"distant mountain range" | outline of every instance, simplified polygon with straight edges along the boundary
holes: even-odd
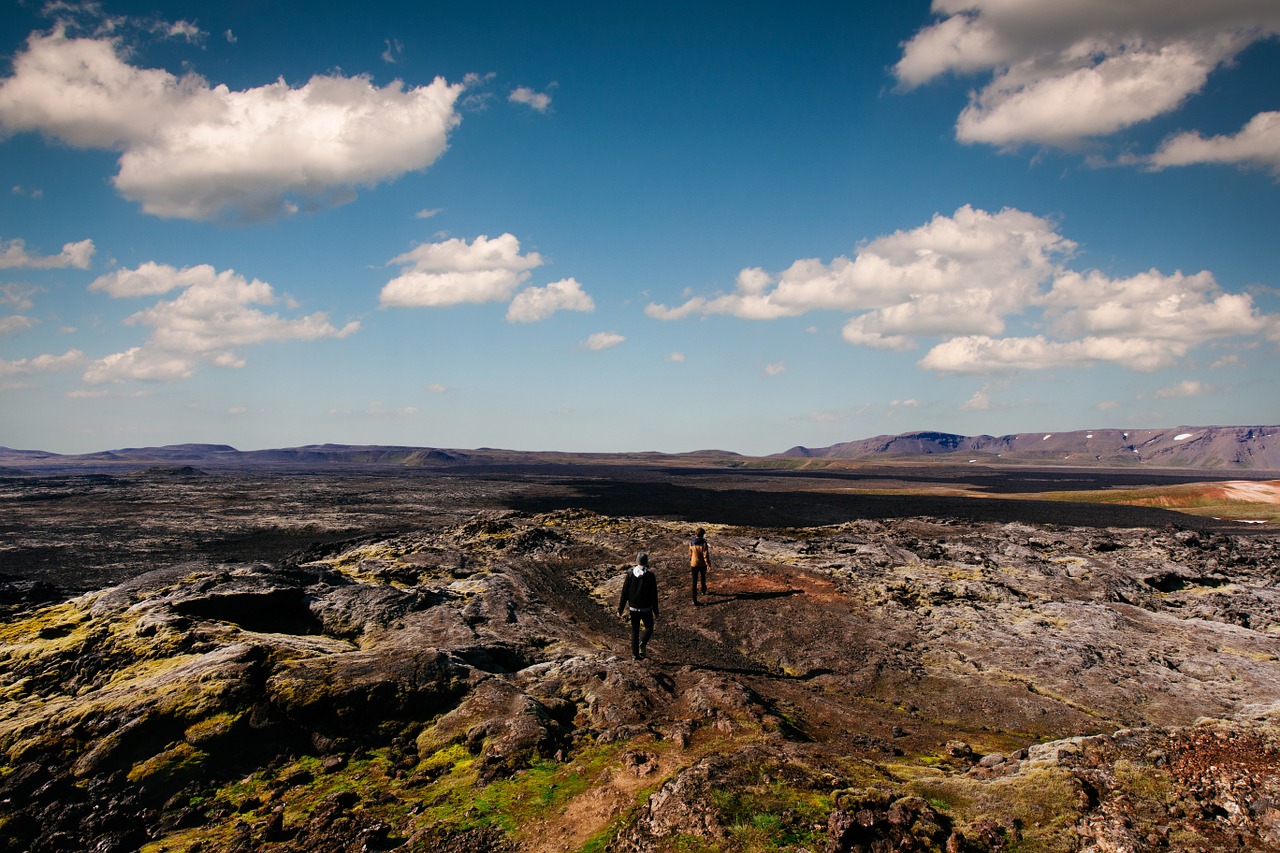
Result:
[[[17,475],[31,469],[67,466],[91,468],[148,467],[179,472],[191,466],[217,468],[248,466],[354,466],[443,467],[489,465],[613,464],[805,467],[866,462],[940,461],[969,463],[1050,465],[1077,467],[1156,467],[1280,471],[1280,426],[1185,426],[1168,429],[1107,429],[969,436],[929,431],[885,435],[818,448],[798,446],[766,457],[750,457],[726,451],[706,450],[675,454],[648,452],[622,453],[588,453],[517,451],[483,448],[466,450],[403,446],[326,444],[245,452],[220,444],[185,444],[123,449],[76,455],[0,448],[0,475]]]
[[[778,456],[787,458],[829,460],[879,460],[941,457],[957,461],[988,462],[996,461],[1081,466],[1132,466],[1140,463],[1151,466],[1205,469],[1236,468],[1280,471],[1280,426],[1225,426],[1191,427],[1183,426],[1170,429],[1108,429],[970,436],[928,431],[879,436],[820,448],[794,447]]]

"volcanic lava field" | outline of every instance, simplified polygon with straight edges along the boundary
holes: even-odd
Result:
[[[428,850],[487,851],[1220,850],[1280,849],[1280,569],[1272,526],[1087,500],[1035,500],[1036,495],[1156,489],[1222,480],[1221,473],[892,466],[821,472],[612,465],[518,465],[430,469],[67,469],[0,478],[0,842],[5,850]],[[662,607],[648,657],[634,662],[616,605],[623,571],[643,549],[659,575]],[[702,525],[714,554],[704,606],[692,605],[684,542]]]

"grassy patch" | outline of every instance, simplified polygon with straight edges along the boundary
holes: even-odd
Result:
[[[814,830],[815,826],[824,827],[832,808],[830,795],[789,784],[781,779],[766,783],[753,785],[740,789],[720,789],[713,791],[712,801],[729,831],[733,849],[745,853],[758,853],[786,849],[819,849],[825,845],[826,835],[823,829]]]
[[[1080,798],[1078,784],[1068,771],[1057,768],[1031,768],[1016,776],[986,781],[960,777],[921,779],[909,785],[913,792],[929,801],[934,808],[946,813],[962,831],[984,820],[1007,826],[1016,821],[1021,828],[1022,840],[1017,848],[1055,853],[1075,850],[1077,840],[1073,828],[1079,816]]]

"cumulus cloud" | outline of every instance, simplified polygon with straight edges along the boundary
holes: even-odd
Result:
[[[735,292],[713,297],[694,297],[677,307],[649,304],[645,313],[659,319],[678,319],[695,314],[726,314],[751,319],[772,319],[821,310],[862,311],[847,323],[842,334],[851,343],[898,350],[915,347],[914,336],[922,334],[1001,333],[1005,315],[1023,310],[1037,295],[1039,284],[1053,273],[1061,259],[1071,254],[1076,244],[1058,234],[1051,221],[1011,208],[994,214],[965,205],[951,216],[937,215],[923,226],[878,238],[861,247],[853,258],[839,256],[826,265],[817,259],[798,260],[776,276],[756,267],[740,271]]]
[[[513,103],[523,104],[539,112],[545,112],[550,108],[551,96],[546,93],[539,93],[527,86],[519,86],[509,94],[508,100]]]
[[[614,332],[598,332],[590,335],[582,344],[583,348],[594,351],[599,351],[615,347],[626,341],[624,336]]]
[[[371,186],[429,166],[446,150],[448,134],[459,121],[454,105],[465,86],[436,78],[430,85],[406,88],[400,80],[378,88],[364,76],[316,75],[297,88],[282,80],[244,91],[213,84],[194,74],[177,77],[165,70],[130,66],[123,46],[111,38],[70,38],[61,27],[50,34],[32,34],[24,50],[13,60],[13,74],[0,83],[0,130],[9,133],[36,131],[78,147],[121,151],[114,184],[118,191],[154,215],[173,218],[263,220],[350,201],[357,187]]]
[[[1257,309],[1249,295],[1224,293],[1210,272],[1204,271],[1190,276],[1177,272],[1168,276],[1152,270],[1129,278],[1113,279],[1097,271],[1086,273],[1067,272],[1057,278],[1045,301],[1055,332],[1065,336],[1102,335],[1113,338],[1136,337],[1190,346],[1221,338],[1260,333],[1269,322]]]
[[[530,270],[542,265],[543,259],[537,252],[521,255],[519,240],[510,234],[506,233],[492,239],[482,234],[470,242],[457,238],[421,245],[393,259],[388,263],[405,266],[406,270],[382,287],[380,302],[383,307],[438,307],[466,303],[477,303],[507,300],[530,275]]]
[[[1149,163],[1155,169],[1205,163],[1229,164],[1265,168],[1280,178],[1280,111],[1256,114],[1237,134],[1205,137],[1196,132],[1187,132],[1168,138],[1151,157]]]
[[[1196,346],[1248,335],[1280,341],[1280,316],[1262,313],[1249,294],[1225,293],[1207,270],[1193,275],[1152,271],[1116,279],[1098,271],[1078,272],[1065,268],[1077,246],[1045,219],[1010,208],[994,214],[964,206],[952,216],[937,215],[925,225],[871,240],[852,257],[837,257],[828,264],[815,259],[799,260],[777,275],[755,267],[741,270],[733,293],[693,297],[674,307],[650,303],[645,312],[656,319],[675,320],[698,314],[724,314],[756,320],[793,316],[813,310],[837,310],[851,313],[842,330],[844,340],[854,345],[901,351],[916,348],[920,338],[941,339],[916,363],[923,368],[943,373],[994,374],[1111,363],[1143,372],[1172,366]],[[1031,336],[1008,336],[1008,327],[1013,320],[1041,332]],[[980,396],[968,408],[984,404]]]
[[[133,269],[122,269],[97,277],[89,286],[90,291],[104,292],[114,297],[133,297],[161,295],[177,288],[195,285],[208,280],[211,275],[216,275],[208,265],[179,269],[154,262],[146,262]],[[234,272],[227,271],[220,275],[235,276]]]
[[[99,359],[87,368],[84,379],[90,383],[121,382],[132,379],[152,381],[172,381],[190,377],[201,362],[223,367],[242,367],[246,362],[234,350],[252,344],[349,336],[360,327],[355,321],[339,329],[330,324],[324,312],[291,319],[254,307],[274,305],[278,300],[270,285],[255,279],[251,281],[231,270],[218,271],[208,265],[179,269],[164,264],[148,263],[132,270],[121,270],[97,278],[89,289],[118,297],[154,296],[181,290],[173,299],[163,300],[126,318],[125,324],[151,327],[150,337],[143,345]]]
[[[1067,4],[1053,0],[934,0],[933,11],[938,19],[906,41],[894,74],[907,90],[949,73],[992,75],[987,85],[975,92],[957,120],[958,139],[1006,146],[1029,143],[1068,147],[1085,139],[1106,135],[1178,108],[1191,95],[1202,90],[1209,75],[1253,42],[1280,33],[1280,7],[1270,0],[1220,0],[1211,4],[1193,0],[1079,0]]]
[[[506,316],[507,321],[526,323],[539,321],[548,318],[558,311],[565,310],[584,312],[592,312],[595,308],[594,301],[574,278],[568,278],[540,287],[528,287],[517,294],[510,304]]]
[[[153,347],[133,347],[123,352],[111,354],[95,361],[86,368],[83,379],[90,384],[119,383],[131,380],[159,382],[171,382],[189,378],[195,373],[197,364],[195,359],[184,355],[165,352]]]
[[[43,256],[33,255],[26,250],[25,242],[20,238],[0,242],[0,269],[17,268],[42,269],[76,268],[87,269],[95,250],[94,242],[90,239],[64,244],[60,253],[56,255]]]
[[[29,358],[8,361],[0,359],[0,376],[25,375],[63,371],[77,368],[84,360],[84,355],[80,350],[72,349],[61,355],[45,354]]]

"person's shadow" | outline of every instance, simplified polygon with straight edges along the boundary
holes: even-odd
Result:
[[[714,606],[739,601],[757,601],[784,598],[804,593],[799,589],[789,589],[785,590],[764,592],[734,592],[722,593],[713,591],[703,594],[704,596],[701,600],[703,606]]]

